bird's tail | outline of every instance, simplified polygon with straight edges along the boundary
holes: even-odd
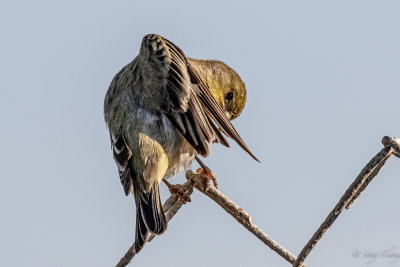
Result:
[[[155,183],[151,189],[148,193],[139,192],[135,192],[135,197],[137,209],[136,218],[135,250],[136,254],[140,251],[146,242],[151,232],[152,233],[158,235],[163,233],[167,227],[167,222],[162,206],[159,191],[159,186]]]

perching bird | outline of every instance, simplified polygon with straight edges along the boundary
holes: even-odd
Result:
[[[163,211],[159,193],[159,185],[163,178],[171,177],[189,166],[198,153],[205,158],[210,152],[210,143],[220,143],[229,147],[228,142],[223,135],[233,139],[256,160],[226,116],[236,117],[243,107],[233,108],[230,103],[235,97],[235,91],[243,95],[243,90],[232,90],[231,85],[216,95],[219,100],[223,99],[227,112],[226,114],[214,98],[206,84],[212,87],[222,82],[221,78],[212,76],[225,75],[231,69],[225,65],[217,68],[217,73],[208,72],[207,61],[188,60],[181,49],[167,39],[155,34],[149,34],[143,38],[139,55],[115,75],[106,94],[104,104],[104,116],[110,132],[114,158],[118,167],[121,182],[126,195],[133,193],[136,205],[136,219],[135,252],[139,253],[150,233],[161,234],[167,229],[167,222]],[[232,87],[240,83],[232,82]],[[203,75],[204,83],[199,75]]]

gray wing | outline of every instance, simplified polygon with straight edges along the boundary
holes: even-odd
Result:
[[[158,106],[162,107],[163,111],[174,125],[191,145],[195,148],[197,152],[203,156],[207,156],[210,153],[209,144],[214,142],[229,146],[228,141],[224,138],[223,134],[233,139],[247,152],[256,160],[259,161],[250,151],[220,107],[212,95],[209,89],[200,78],[196,71],[189,63],[181,49],[168,40],[155,34],[148,34],[143,39],[139,59],[142,66],[151,66],[151,69],[144,69],[141,75],[161,75],[161,88],[156,89],[148,87],[147,89],[152,91],[154,101],[159,101]],[[162,92],[153,92],[158,90]]]

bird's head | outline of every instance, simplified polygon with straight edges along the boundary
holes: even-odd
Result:
[[[238,117],[242,111],[245,105],[247,92],[245,85],[238,74],[231,68],[221,61],[211,60],[201,60],[190,58],[188,58],[189,63],[194,67],[202,80],[209,88],[213,96],[220,105],[229,119],[232,120]]]

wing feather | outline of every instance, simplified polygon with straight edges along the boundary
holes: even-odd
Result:
[[[163,77],[163,86],[157,90],[164,90],[168,96],[169,105],[161,102],[158,106],[169,107],[163,111],[178,130],[193,147],[203,156],[207,156],[210,153],[209,144],[215,142],[228,146],[229,144],[222,134],[234,139],[238,144],[256,160],[259,161],[251,152],[233,126],[218,103],[216,102],[209,89],[201,79],[195,69],[191,66],[182,50],[170,41],[160,36],[153,34],[145,36],[142,43],[140,60],[151,60],[155,62],[159,62],[159,70],[154,70],[163,73],[167,74]]]
[[[133,154],[127,145],[123,136],[116,136],[111,133],[111,139],[113,155],[115,161],[117,165],[121,183],[124,189],[125,194],[128,196],[132,185],[132,179],[133,171],[129,165],[129,160]]]

